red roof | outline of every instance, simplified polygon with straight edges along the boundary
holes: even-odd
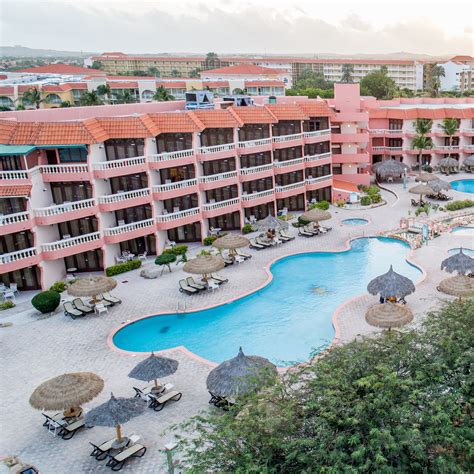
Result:
[[[0,196],[18,196],[16,197],[25,196],[29,196],[31,191],[32,185],[1,185],[0,183]]]
[[[119,89],[134,88],[138,88],[138,83],[133,81],[130,81],[126,82],[109,82],[108,84],[111,90],[112,89]]]
[[[202,71],[200,73],[201,77],[209,75],[271,75],[277,75],[282,74],[280,70],[258,66],[253,64],[237,64],[237,65]]]
[[[360,192],[357,186],[353,183],[339,180],[333,179],[333,189],[337,190],[338,189],[343,190],[349,192]]]
[[[60,64],[52,64],[31,68],[23,69],[16,72],[37,73],[66,74],[70,74],[72,75],[77,74],[100,75],[105,75],[105,72],[103,71],[71,65],[59,63]]]
[[[451,61],[461,61],[459,62],[466,61],[474,61],[474,57],[473,57],[466,55],[459,55],[452,58],[451,57]]]
[[[202,129],[209,128],[232,128],[240,126],[238,122],[234,115],[227,110],[217,109],[215,110],[195,110],[188,112],[189,116],[194,120],[198,127]]]
[[[286,84],[282,81],[274,80],[263,80],[259,81],[245,81],[245,87],[269,87],[267,86],[274,87],[284,87],[285,85]]]
[[[309,118],[302,108],[295,104],[270,104],[265,107],[279,120],[306,120]]]
[[[383,118],[402,119],[412,119],[423,118],[432,119],[455,118],[474,118],[474,103],[473,106],[469,108],[449,108],[441,106],[438,108],[427,108],[419,107],[421,108],[402,109],[398,108],[388,109],[389,108],[381,109],[369,109],[369,119]]]
[[[203,87],[217,88],[222,87],[229,87],[229,82],[227,81],[203,81]]]
[[[168,82],[157,82],[156,85],[157,87],[170,88],[186,88],[186,82],[178,81],[172,81]]]
[[[328,105],[325,101],[320,100],[310,99],[310,100],[298,102],[298,106],[302,109],[307,116],[312,117],[330,117],[335,113]]]
[[[0,86],[0,95],[8,95],[13,94],[14,90],[13,86]]]
[[[270,113],[266,107],[233,107],[233,106],[226,109],[239,121],[241,126],[245,124],[253,124],[272,123],[276,123],[277,120],[272,113]]]

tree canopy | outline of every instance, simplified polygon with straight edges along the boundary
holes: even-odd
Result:
[[[94,60],[92,63],[91,67],[92,69],[101,70],[103,69],[103,63],[99,60]]]
[[[351,83],[353,82],[353,78],[354,68],[353,64],[343,64],[342,67],[341,83]]]
[[[271,388],[239,400],[228,412],[211,411],[207,414],[194,418],[186,427],[192,434],[181,446],[188,472],[251,473],[291,473],[295,472],[344,473],[398,473],[413,472],[454,473],[469,472],[472,466],[474,432],[472,422],[473,379],[471,372],[473,361],[474,333],[473,329],[474,303],[472,299],[442,305],[441,309],[428,315],[416,329],[384,332],[378,336],[363,339],[332,348],[325,355],[289,372]]]
[[[316,88],[320,89],[327,90],[333,89],[334,83],[325,79],[323,74],[321,73],[314,72],[310,69],[306,69],[300,74],[293,87],[295,89],[301,89]]]
[[[361,91],[361,95],[368,95],[376,97],[378,99],[392,99],[395,95],[397,91],[397,87],[393,79],[389,78],[387,74],[387,68],[383,66],[380,70],[369,73],[360,81]]]
[[[171,95],[168,90],[166,90],[163,86],[159,86],[156,90],[155,94],[153,96],[153,100],[158,101],[170,101],[174,100],[174,96]]]

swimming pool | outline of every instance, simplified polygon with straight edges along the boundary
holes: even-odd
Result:
[[[474,257],[474,250],[469,248],[462,248],[464,254]],[[461,248],[453,248],[448,250],[448,253],[451,255],[459,253],[460,249]]]
[[[451,185],[454,190],[467,193],[474,194],[474,179],[465,179],[463,180],[459,180],[453,181],[452,180]]]
[[[376,276],[386,272],[392,263],[395,270],[416,281],[422,276],[420,270],[407,262],[408,245],[397,240],[384,238],[362,238],[352,241],[350,250],[335,253],[313,252],[284,257],[273,264],[270,269],[274,278],[268,285],[248,296],[214,308],[183,314],[166,314],[141,319],[118,330],[113,337],[113,343],[120,349],[137,352],[145,352],[183,346],[192,352],[208,360],[219,362],[234,357],[241,345],[247,354],[257,354],[268,358],[279,366],[288,366],[308,359],[312,349],[324,350],[332,341],[335,333],[332,323],[332,316],[338,306],[352,297],[365,292],[368,282]]]
[[[368,224],[368,220],[363,218],[348,218],[350,219],[345,219],[341,222],[345,225],[351,225],[355,226],[360,225],[364,225]]]
[[[466,226],[457,226],[452,229],[451,232],[461,236],[473,236],[474,238],[474,227]]]

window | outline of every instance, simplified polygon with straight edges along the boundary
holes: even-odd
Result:
[[[271,163],[271,152],[269,151],[267,152],[259,153],[255,154],[241,155],[240,158],[241,168],[247,168],[252,167],[259,166]]]
[[[47,104],[51,104],[58,105],[61,103],[61,98],[56,94],[48,94],[45,99],[45,101]]]
[[[25,198],[9,197],[11,198],[0,198],[0,214],[6,215],[9,214],[13,214],[22,212],[26,211],[27,207],[27,202]]]
[[[0,106],[4,107],[13,108],[14,106],[14,102],[8,97],[4,96],[0,96]]]
[[[251,194],[255,192],[259,192],[269,190],[273,188],[273,177],[266,177],[258,180],[246,181],[242,183],[242,191],[247,194]]]
[[[74,162],[87,162],[87,152],[85,148],[81,147],[75,148],[59,148],[59,159],[61,163]]]
[[[299,194],[297,195],[282,199],[277,199],[277,209],[282,210],[285,208],[291,211],[300,211],[305,209],[305,201],[304,194]]]
[[[65,222],[62,222],[58,224],[59,233],[62,240],[66,236],[74,237],[95,232],[97,232],[98,228],[97,218],[93,217],[88,217]]]
[[[117,225],[121,225],[118,222],[123,221],[127,224],[141,221],[152,218],[151,206],[148,204],[144,205],[131,207],[115,211]]]
[[[306,178],[310,178],[310,177],[314,178],[318,177],[327,176],[331,174],[331,165],[327,164],[326,165],[311,167],[313,168],[308,168],[305,170],[306,176]]]
[[[72,183],[64,182],[50,182],[53,200],[55,204],[61,204],[65,202],[73,202],[92,198],[92,185],[88,182],[76,182]]]
[[[279,149],[275,149],[273,153],[274,153],[274,161],[285,161],[303,157],[302,156],[302,149],[301,145],[296,147],[292,147]]]
[[[190,209],[198,207],[198,194],[190,194],[170,199],[164,200],[163,202],[165,210],[169,213]]]
[[[340,164],[333,164],[332,167],[332,174],[334,175],[338,175],[342,174],[342,165]]]
[[[331,202],[331,186],[320,189],[307,192],[307,200],[310,202],[319,202],[324,200],[327,201]]]
[[[389,119],[389,130],[401,130],[403,126],[403,120],[395,119]]]
[[[304,147],[304,152],[305,156],[308,156],[317,155],[330,152],[329,140],[325,142],[321,142],[317,143],[307,144]]]
[[[233,128],[208,128],[203,131],[201,135],[201,145],[206,147],[232,143],[234,142],[234,132]]]
[[[301,122],[298,120],[294,120],[292,121],[280,121],[276,124],[273,125],[273,136],[279,136],[290,135],[294,134],[301,133]]]
[[[172,183],[195,178],[195,169],[194,165],[186,165],[184,166],[169,168],[161,169],[160,171],[161,183],[164,184],[171,182]]]
[[[240,128],[239,135],[239,141],[248,141],[261,139],[268,138],[270,135],[269,128],[269,124],[247,124]]]
[[[147,188],[148,186],[148,179],[146,173],[140,173],[133,175],[128,175],[110,178],[111,189],[113,194],[120,192],[124,192]]]
[[[208,219],[209,227],[219,228],[226,231],[229,230],[240,230],[240,214],[238,210],[230,214],[226,214],[211,218]]]
[[[303,177],[303,171],[301,170],[302,171],[297,171],[289,173],[281,174],[276,175],[275,179],[277,187],[278,186],[283,186],[300,182],[302,182],[304,178]]]
[[[136,157],[144,155],[144,139],[109,139],[111,140],[106,140],[104,144],[105,146],[106,157],[108,161],[119,159],[130,158]]]
[[[238,193],[237,185],[233,185],[231,186],[227,186],[213,189],[206,191],[206,199],[208,203],[212,201],[219,202],[225,200],[231,199],[237,197]]]
[[[309,120],[310,121],[305,121],[303,125],[303,130],[306,131],[312,131],[325,130],[329,129],[329,121],[327,117],[320,117],[314,118],[314,117]]]
[[[257,220],[263,219],[269,215],[275,215],[274,205],[273,202],[268,202],[270,203],[263,204],[249,208],[245,208],[245,218],[248,219],[253,216]]]
[[[168,239],[177,243],[184,242],[192,242],[201,241],[201,224],[198,222],[195,223],[168,230]]]
[[[226,159],[207,161],[203,162],[203,167],[204,175],[207,176],[222,173],[236,170],[235,158],[230,158]]]
[[[65,257],[64,260],[65,268],[77,268],[76,272],[82,272],[99,271],[103,270],[103,259],[101,250],[94,250],[85,252]]]
[[[156,139],[158,153],[179,151],[193,149],[192,137],[192,133],[164,133],[157,136]]]
[[[0,156],[0,170],[5,171],[9,171],[22,170],[22,165],[21,156],[17,155],[8,155],[4,156]]]
[[[0,254],[14,252],[19,250],[23,250],[34,246],[34,241],[33,234],[29,231],[24,231],[0,236]]]

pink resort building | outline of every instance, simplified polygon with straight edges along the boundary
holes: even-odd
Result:
[[[201,242],[211,228],[239,231],[245,223],[286,209],[292,212],[303,211],[310,202],[347,198],[359,184],[369,185],[371,162],[394,158],[413,166],[418,158],[411,147],[416,117],[433,118],[433,149],[426,152],[425,160],[434,165],[450,151],[461,162],[474,151],[474,99],[403,99],[380,101],[370,97],[360,97],[358,84],[336,84],[333,100],[308,99],[301,97],[279,97],[276,104],[269,104],[266,98],[257,98],[255,106],[221,108],[217,101],[214,110],[184,111],[184,101],[8,112],[0,114],[0,277],[5,283],[16,282],[20,290],[47,288],[55,281],[64,278],[68,269],[74,269],[74,273],[99,271],[115,263],[122,251],[151,255],[160,253],[168,242]],[[459,130],[451,151],[439,125],[446,116],[459,119]]]

